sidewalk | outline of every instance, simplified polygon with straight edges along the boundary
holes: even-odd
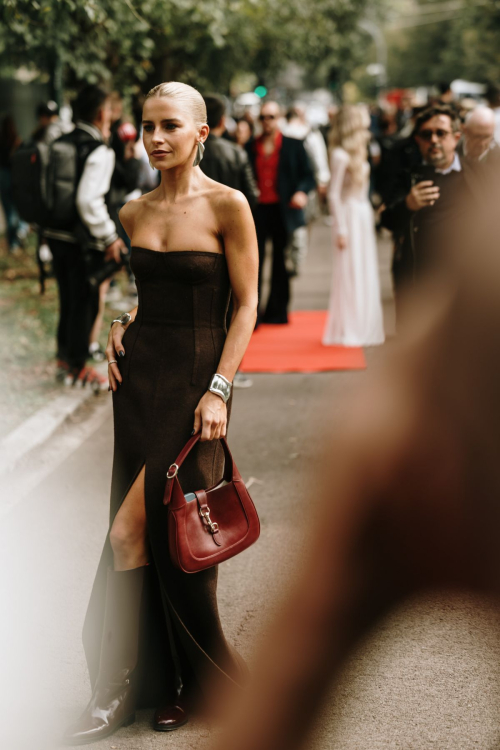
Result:
[[[70,389],[55,381],[55,336],[58,319],[58,298],[55,278],[47,278],[44,296],[39,293],[38,266],[35,259],[34,238],[30,237],[26,250],[14,255],[8,254],[4,240],[0,239],[0,339],[2,343],[2,366],[0,370],[0,441],[41,409],[63,396],[65,401],[74,401],[76,407],[92,393],[89,388],[77,393],[75,388],[69,396]],[[105,346],[110,321],[120,312],[122,304],[118,302],[106,308],[100,345]]]

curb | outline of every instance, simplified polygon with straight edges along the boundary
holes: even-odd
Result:
[[[22,423],[0,441],[0,476],[12,470],[27,453],[43,444],[63,423],[69,417],[87,400],[96,394],[88,387],[78,389],[72,388],[51,401]],[[95,369],[101,371],[99,365]]]

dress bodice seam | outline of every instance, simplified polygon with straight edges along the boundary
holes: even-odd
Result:
[[[132,249],[144,250],[151,253],[167,255],[169,254],[173,254],[177,255],[182,254],[207,254],[217,256],[225,257],[225,253],[221,253],[210,251],[200,251],[196,250],[190,251],[181,251],[183,250],[175,251],[158,251],[147,248],[140,246],[132,246],[131,250]]]

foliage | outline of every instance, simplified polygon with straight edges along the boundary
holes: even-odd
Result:
[[[346,69],[355,64],[359,38],[357,23],[367,7],[367,0],[288,0],[191,0],[41,0],[2,0],[0,11],[0,65],[30,66],[54,78],[56,69],[63,70],[64,84],[70,88],[82,81],[109,79],[119,88],[147,87],[163,80],[179,78],[209,90],[228,90],[231,78],[237,73],[251,71],[268,81],[291,59],[311,72],[331,65],[341,65]]]
[[[457,78],[480,82],[489,81],[498,81],[500,77],[500,6],[496,0],[486,0],[480,4],[473,0],[465,0],[463,5],[452,18],[388,34],[389,50],[389,78],[392,86],[408,86],[429,85],[441,81],[451,81]]]

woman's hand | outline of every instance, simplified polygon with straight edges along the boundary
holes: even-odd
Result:
[[[111,327],[108,337],[108,341],[105,351],[108,363],[121,357],[125,356],[125,351],[121,341],[127,327],[116,321]],[[110,390],[115,391],[122,382],[122,377],[117,364],[113,363],[108,365],[108,374]]]
[[[345,250],[347,247],[347,237],[344,235],[339,234],[338,236],[337,234],[337,248],[340,250]]]
[[[217,439],[226,435],[227,419],[227,407],[223,400],[217,395],[208,390],[201,399],[195,411],[194,430],[194,434],[201,430],[201,442]]]

